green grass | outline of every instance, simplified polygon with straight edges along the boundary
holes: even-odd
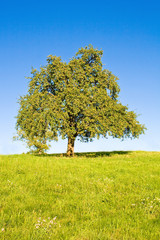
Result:
[[[26,154],[20,155],[0,156],[0,239],[11,240],[28,240],[33,239],[37,240],[41,239],[46,240],[51,239],[60,240],[94,240],[143,239],[160,239],[160,153],[152,152],[114,152],[110,153],[98,153],[78,154],[73,158],[62,157],[58,155],[36,156]]]

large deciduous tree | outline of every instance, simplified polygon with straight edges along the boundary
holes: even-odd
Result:
[[[95,50],[91,45],[80,49],[72,59],[68,63],[62,62],[60,57],[50,55],[47,59],[47,66],[41,67],[39,71],[35,69],[32,70],[32,77],[30,77],[28,93],[19,99],[20,107],[17,118],[17,123],[16,127],[18,132],[19,138],[26,141],[29,147],[34,147],[40,153],[48,149],[48,141],[55,140],[60,136],[64,139],[68,138],[67,156],[74,156],[74,145],[76,137],[82,141],[88,141],[101,136],[107,137],[112,136],[116,138],[136,138],[144,132],[145,127],[138,122],[136,114],[132,111],[128,111],[128,108],[119,102],[118,97],[120,89],[117,83],[118,78],[112,74],[109,70],[103,69],[101,58],[104,51]]]

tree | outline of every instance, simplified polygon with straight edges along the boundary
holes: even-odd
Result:
[[[47,59],[47,65],[40,68],[40,70],[33,69],[30,79],[28,93],[19,99],[20,107],[17,118],[17,123],[16,127],[18,132],[19,138],[26,141],[29,147],[33,147],[41,152],[48,148],[48,141],[55,140],[60,136],[64,139],[68,138],[67,156],[74,156],[74,144],[76,138],[82,141],[91,141],[95,138],[102,136],[106,137],[111,136],[117,138],[137,138],[140,134],[144,133],[145,127],[138,122],[137,115],[132,111],[128,111],[128,107],[122,105],[118,99],[120,89],[117,83],[118,78],[112,74],[109,70],[103,69],[101,58],[104,51],[95,50],[90,44],[89,47],[81,48],[72,59],[68,63],[62,62],[60,57],[50,55]]]

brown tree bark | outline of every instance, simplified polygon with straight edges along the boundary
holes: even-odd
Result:
[[[74,146],[75,138],[68,137],[68,141],[67,152],[67,156],[72,157],[74,156]]]

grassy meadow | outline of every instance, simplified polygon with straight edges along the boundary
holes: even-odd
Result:
[[[47,240],[51,239],[58,240],[115,240],[124,239],[133,240],[146,239],[150,240],[155,239],[160,240],[160,153],[156,152],[108,152],[104,153],[96,153],[78,154],[73,158],[69,158],[59,155],[36,156],[27,154],[18,155],[0,156],[0,239],[5,240],[40,240],[38,239]]]

